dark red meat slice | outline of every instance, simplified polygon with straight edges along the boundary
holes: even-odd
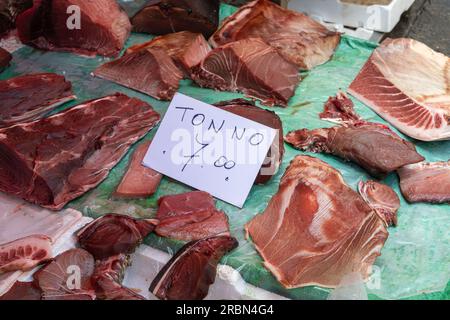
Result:
[[[217,264],[224,255],[237,247],[238,243],[236,239],[228,236],[217,236],[188,243],[182,248],[170,260],[159,273],[152,283],[149,290],[160,299],[165,300],[199,300],[203,299],[207,296],[210,285],[214,283],[216,275]]]
[[[214,198],[208,193],[201,191],[194,191],[181,194],[173,195],[168,195],[160,198],[158,201],[159,209],[158,207],[157,218],[162,219],[180,215],[185,215],[194,213],[199,210],[210,210],[215,208]]]
[[[0,297],[0,301],[13,300],[41,300],[41,295],[42,293],[40,289],[35,286],[32,282],[21,282],[17,281],[9,291]]]
[[[9,64],[12,59],[12,55],[7,51],[4,49],[0,47],[0,72],[2,72]]]
[[[205,39],[202,34],[185,31],[173,33],[157,37],[147,42],[135,45],[127,49],[126,53],[128,54],[147,49],[153,48],[162,50],[171,57],[178,68],[184,72],[185,77],[190,77],[191,69],[202,61],[205,56],[211,51],[211,49],[208,43]]]
[[[388,235],[383,221],[373,209],[365,202],[361,196],[347,185],[338,171],[321,160],[307,156],[297,156],[291,163],[281,180],[278,192],[274,195],[263,213],[258,215],[244,227],[253,241],[257,250],[264,260],[264,264],[285,288],[294,288],[315,285],[326,287],[336,287],[347,273],[359,272],[365,280],[370,274],[371,267],[381,250]]]
[[[33,3],[33,0],[0,0],[0,37],[7,33],[9,31],[15,28],[15,22],[18,15],[25,10],[32,7]]]
[[[0,128],[13,125],[18,123],[31,121],[39,119],[43,117],[58,106],[75,98],[72,90],[72,86],[70,82],[65,80],[64,76],[51,73],[40,73],[20,76],[0,81],[0,99],[2,103],[0,107]]]
[[[140,144],[133,154],[128,168],[125,174],[117,188],[114,194],[115,197],[124,198],[138,198],[149,197],[155,193],[159,185],[162,178],[162,175],[154,170],[144,166],[142,163],[150,145],[151,141]]]
[[[121,253],[128,254],[133,253],[135,249],[149,233],[153,231],[157,221],[150,219],[138,220],[128,216],[116,214],[108,214],[97,219],[86,226],[77,233],[78,240],[81,247],[89,251],[97,259],[104,259]]]
[[[297,67],[280,56],[276,50],[260,39],[255,38],[233,42],[212,50],[200,64],[193,69],[192,77],[196,83],[203,87],[211,88],[223,91],[238,91],[243,93],[249,97],[261,100],[263,104],[270,106],[276,105],[287,106],[289,100],[294,94],[300,79]]]
[[[324,111],[319,115],[321,119],[327,120],[333,122],[343,123],[348,122],[355,122],[361,120],[360,116],[354,111],[354,104],[343,91],[339,91],[335,97],[330,97],[326,103],[324,107]]]
[[[171,100],[179,87],[179,81],[183,78],[183,74],[175,65],[172,60],[166,53],[159,49],[147,49],[125,55],[119,59],[103,64],[94,71],[94,75],[107,80],[112,81],[124,86],[149,95],[160,100]]]
[[[397,225],[397,212],[400,207],[400,201],[398,196],[392,188],[384,184],[374,181],[367,181],[365,182],[361,181],[358,186],[358,189],[360,194],[369,206],[373,208],[385,222],[386,226]]]
[[[219,12],[220,0],[214,0],[202,1],[196,0],[157,0],[152,1],[132,18],[133,31],[138,32],[144,32],[156,35],[162,35],[185,30],[203,34],[207,38],[216,30],[219,22]]]
[[[160,116],[146,102],[121,94],[117,94],[87,102],[50,117],[33,122],[20,124],[0,130],[0,191],[15,195],[31,202],[53,210],[59,210],[67,203],[93,188],[106,178],[110,170],[121,160],[131,145],[141,138],[158,123]]]
[[[30,270],[42,263],[52,258],[52,241],[49,237],[42,235],[33,235],[2,244],[0,244],[0,274],[6,272],[19,270],[24,271]]]
[[[26,44],[45,50],[69,51],[85,55],[92,55],[117,56],[120,52],[131,31],[131,25],[128,17],[115,0],[98,0],[94,1],[78,0],[34,0],[34,6],[21,14],[17,19],[17,27],[21,41]],[[71,14],[67,13],[70,6],[77,6],[81,14],[79,29],[71,19]]]
[[[329,30],[321,24],[301,13],[285,9],[270,1],[266,0],[257,0],[243,6],[235,13],[224,21],[218,31],[211,37],[210,42],[216,47],[235,41],[255,37],[259,37],[278,50],[283,57],[303,69],[310,69],[317,65],[324,63],[330,59],[340,40],[340,34]]]
[[[262,124],[272,128],[278,130],[277,135],[270,149],[259,173],[255,181],[256,184],[263,184],[268,182],[277,172],[282,161],[285,149],[284,148],[283,129],[281,120],[276,113],[255,106],[254,102],[252,102],[242,99],[238,99],[230,101],[223,101],[214,105],[222,109]]]

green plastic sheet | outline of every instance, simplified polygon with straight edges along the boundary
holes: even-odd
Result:
[[[366,285],[370,299],[395,299],[402,298],[425,299],[449,299],[450,295],[450,205],[409,204],[401,197],[398,227],[389,229],[390,234],[382,253],[375,263],[374,274]],[[303,79],[290,103],[288,108],[272,108],[282,119],[285,133],[291,130],[302,128],[314,129],[334,125],[319,119],[318,115],[323,109],[324,102],[340,89],[346,89],[376,47],[374,43],[344,36],[332,60],[302,75]],[[232,234],[239,240],[240,246],[221,261],[236,268],[249,283],[293,299],[326,299],[331,290],[313,286],[295,289],[284,289],[262,264],[262,260],[249,240],[245,239],[243,226],[256,215],[263,211],[271,197],[276,193],[280,179],[291,160],[301,152],[288,146],[280,172],[266,185],[254,186],[243,209],[239,209],[221,201],[217,202],[218,207],[228,213]],[[65,75],[68,80],[72,81],[77,100],[66,104],[54,112],[56,112],[87,100],[99,97],[119,91],[146,101],[163,115],[169,103],[160,101],[121,86],[94,77],[90,74],[96,67],[109,60],[101,57],[87,58],[67,53],[45,52],[25,47],[15,52],[11,67],[0,75],[0,79],[5,79],[18,75],[35,72],[54,72]],[[163,195],[181,193],[192,189],[169,178],[164,178],[156,194],[150,198],[139,200],[118,200],[111,197],[125,170],[134,146],[127,155],[111,172],[107,179],[96,188],[67,205],[81,211],[87,216],[96,217],[112,212],[126,214],[137,217],[153,217],[157,208],[157,199]],[[197,87],[189,80],[182,80],[180,92],[208,103],[244,97],[240,94],[214,91]],[[355,189],[360,180],[370,179],[366,172],[356,165],[344,162],[330,155],[314,155],[340,170],[346,182]],[[413,141],[427,161],[442,161],[450,158],[450,141],[428,143]],[[183,243],[151,235],[144,242],[149,245],[173,253],[181,247]],[[356,112],[367,120],[387,124],[370,109],[354,98]],[[150,35],[132,34],[126,45],[130,46],[151,39]],[[392,173],[383,180],[400,194],[397,175]],[[224,4],[221,9],[222,18],[232,13],[236,8]],[[155,129],[144,139],[149,139],[156,133]]]

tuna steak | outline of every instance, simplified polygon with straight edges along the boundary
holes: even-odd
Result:
[[[78,197],[96,186],[106,178],[109,172],[122,158],[133,144],[145,135],[158,123],[160,116],[146,102],[121,94],[115,94],[79,105],[47,118],[33,122],[20,124],[0,130],[0,190],[53,210],[59,210],[68,202]]]
[[[146,49],[125,55],[119,59],[103,64],[94,71],[94,75],[107,80],[112,81],[124,86],[149,95],[160,100],[171,100],[179,87],[179,82],[183,76],[182,72],[177,68],[170,57],[160,49]]]
[[[346,184],[338,171],[319,159],[307,156],[296,156],[282,178],[278,192],[274,195],[263,213],[258,215],[244,227],[264,260],[264,265],[271,271],[281,284],[287,288],[294,288],[315,285],[326,287],[336,287],[345,275],[352,272],[359,272],[365,280],[369,275],[371,267],[381,250],[388,235],[383,221],[373,209],[365,203],[363,199]]]
[[[40,73],[20,76],[6,80],[0,81],[0,99],[3,103],[0,107],[0,128],[10,126],[18,123],[31,121],[40,119],[60,105],[75,98],[72,90],[72,86],[70,82],[65,80],[64,76],[51,73]]]
[[[450,79],[450,58],[433,50],[422,43],[411,39],[386,39],[373,53],[349,88],[349,92],[371,108],[387,121],[405,134],[416,139],[425,141],[446,140],[450,139],[450,95],[448,87]]]
[[[194,68],[192,77],[196,83],[203,87],[211,88],[223,91],[243,92],[248,97],[261,100],[263,104],[270,106],[276,105],[287,106],[289,100],[294,94],[300,79],[297,67],[293,64],[287,61],[273,48],[260,39],[252,38],[229,43],[210,52],[202,62],[198,66]]]
[[[310,69],[329,60],[333,54],[340,40],[340,34],[329,30],[324,26],[303,14],[285,9],[270,1],[266,0],[256,0],[242,7],[235,13],[226,19],[219,29],[210,39],[211,44],[216,47],[235,41],[247,38],[259,37],[275,48],[282,54],[284,58],[303,69]]]
[[[24,43],[45,50],[69,51],[85,55],[117,56],[120,52],[131,31],[131,25],[127,15],[119,6],[115,0],[97,0],[93,1],[79,0],[34,0],[34,6],[21,14],[17,19],[17,27],[20,39]],[[75,16],[78,13],[82,14],[78,26]]]
[[[4,49],[0,47],[0,72],[2,72],[9,64],[12,59],[12,57],[10,53]]]
[[[0,297],[0,301],[4,301],[13,300],[11,301],[24,300],[28,301],[35,300],[41,300],[41,291],[38,287],[37,289],[32,282],[21,282],[17,281],[8,292],[1,296]]]

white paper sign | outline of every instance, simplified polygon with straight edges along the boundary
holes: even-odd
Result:
[[[263,125],[181,94],[177,93],[172,101],[144,159],[143,164],[163,174],[200,190],[205,191],[222,200],[241,208],[246,200],[271,145],[278,131]]]

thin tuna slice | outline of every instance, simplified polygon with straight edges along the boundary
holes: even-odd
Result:
[[[34,300],[41,300],[41,290],[35,286],[32,282],[21,282],[17,281],[8,292],[1,296],[0,297],[0,301],[5,301],[12,300],[10,301],[23,300],[29,301]]]
[[[398,196],[392,188],[384,184],[374,181],[370,180],[365,182],[361,181],[358,185],[358,190],[360,194],[369,206],[373,208],[385,222],[386,226],[390,226],[392,225],[397,226],[397,212],[400,207],[400,200]]]
[[[127,49],[126,53],[128,54],[147,49],[153,48],[162,50],[171,57],[178,68],[184,72],[185,77],[190,77],[191,69],[202,61],[211,50],[210,46],[203,36],[202,34],[185,31],[173,33],[151,39],[151,41],[135,45]]]
[[[68,51],[91,56],[97,54],[105,56],[117,56],[123,47],[131,31],[131,25],[128,17],[115,0],[97,0],[93,1],[79,0],[34,0],[34,6],[21,14],[17,19],[17,27],[20,39],[24,43],[45,50]],[[77,14],[81,16],[77,22]]]
[[[145,156],[150,145],[151,141],[140,144],[133,154],[131,160],[129,167],[117,188],[114,194],[115,197],[122,198],[142,198],[152,196],[156,191],[162,178],[162,175],[154,170],[144,166],[142,163]]]
[[[65,80],[64,76],[51,73],[41,73],[39,74],[33,74],[15,77],[7,80],[0,81],[0,99],[3,103],[0,107],[0,128],[23,122],[28,122],[42,118],[58,106],[68,101],[75,99],[70,82]]]
[[[294,94],[300,79],[297,67],[283,58],[274,48],[268,45],[262,40],[258,38],[251,38],[229,43],[210,52],[204,60],[197,66],[193,70],[192,76],[195,82],[201,86],[215,89],[223,91],[242,92],[248,97],[258,99],[264,104],[270,106],[276,105],[287,106],[289,100]]]
[[[409,165],[399,169],[398,172],[400,179],[400,184],[401,192],[408,202],[450,203],[450,160],[446,162],[440,162],[428,163],[426,162]]]
[[[223,211],[218,210],[215,206],[213,197],[208,193],[200,191],[195,191],[182,194],[165,196],[159,199],[159,207],[157,215],[159,223],[156,227],[155,231],[159,236],[168,237],[184,241],[191,241],[205,238],[217,235],[229,235],[229,229],[228,218]]]
[[[9,64],[12,59],[12,55],[7,51],[4,49],[0,47],[0,72],[2,72]]]
[[[122,158],[127,152],[130,146],[147,134],[159,122],[160,116],[146,102],[121,94],[115,94],[79,105],[47,118],[33,122],[20,124],[0,130],[0,191],[23,198],[28,201],[53,210],[59,210],[67,203],[95,187],[106,178],[109,172]]]
[[[160,49],[146,49],[125,55],[119,59],[103,64],[94,71],[94,75],[146,94],[160,100],[171,100],[179,87],[179,81],[183,78],[183,74],[175,65],[170,57]]]
[[[338,171],[321,160],[307,156],[297,156],[292,162],[281,180],[279,190],[272,198],[264,212],[258,215],[244,227],[253,241],[257,250],[264,260],[264,265],[271,271],[281,284],[287,288],[294,288],[315,285],[326,287],[337,287],[344,276],[352,272],[359,272],[365,280],[370,274],[371,267],[381,250],[388,235],[383,221],[373,209],[358,194],[347,185]]]
[[[255,184],[265,184],[277,173],[283,158],[284,152],[284,141],[282,124],[281,120],[275,112],[263,109],[255,106],[254,102],[243,99],[236,99],[234,100],[221,102],[214,105],[221,109],[238,115],[262,124],[272,128],[278,130],[277,136],[274,141],[270,149],[258,175],[255,181]]]
[[[44,235],[33,235],[0,245],[0,274],[6,272],[19,270],[23,271],[27,271],[32,269],[38,265],[52,258],[52,239]]]
[[[128,216],[116,214],[107,214],[97,219],[78,231],[77,236],[80,246],[88,251],[97,259],[105,259],[111,256],[122,254],[129,254],[133,253],[136,247],[141,244],[144,238],[154,230],[157,220],[149,219],[138,220]]]
[[[164,300],[199,300],[203,299],[207,296],[210,285],[214,283],[218,263],[223,256],[238,246],[237,240],[228,236],[219,236],[190,242],[178,251],[169,261],[159,273],[152,283],[149,290],[158,298]]]
[[[321,24],[301,13],[285,9],[270,1],[266,0],[258,0],[249,3],[243,6],[235,13],[226,19],[219,29],[210,39],[211,44],[216,47],[235,41],[255,37],[259,37],[275,48],[282,54],[284,58],[303,69],[309,69],[326,62],[331,58],[340,40],[340,34],[329,30]]]
[[[424,141],[446,140],[450,139],[450,94],[448,88],[450,77],[450,61],[449,57],[434,51],[423,43],[410,39],[386,39],[373,53],[349,88],[349,92],[371,108],[387,121],[405,134],[413,138]]]
[[[201,1],[197,0],[157,0],[152,1],[132,18],[133,31],[138,32],[144,32],[156,35],[163,35],[175,32],[184,31],[190,31],[203,34],[207,39],[217,29],[219,21],[219,12],[220,0],[214,0]]]
[[[88,299],[95,300],[95,293],[91,284],[91,279],[94,269],[95,262],[93,256],[88,252],[82,249],[77,248],[66,251],[59,255],[52,261],[34,274],[34,285],[38,287],[42,290],[42,299],[47,300],[83,300]]]

